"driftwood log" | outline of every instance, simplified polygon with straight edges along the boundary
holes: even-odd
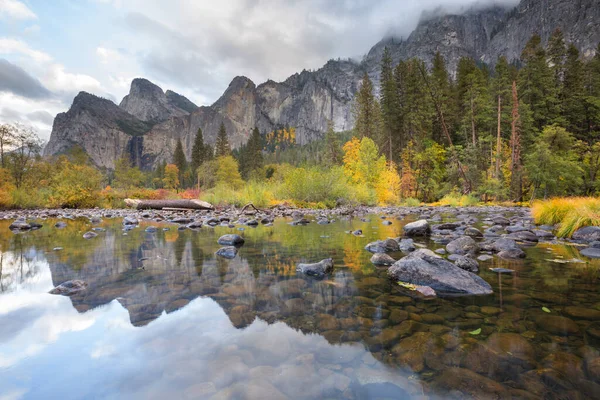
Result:
[[[211,204],[203,201],[182,199],[178,200],[151,200],[129,199],[125,199],[126,206],[138,209],[169,209],[202,210],[213,210],[214,208]]]

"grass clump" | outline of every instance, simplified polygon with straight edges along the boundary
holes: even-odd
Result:
[[[450,193],[432,205],[439,206],[464,207],[470,206],[474,206],[479,204],[479,199],[472,195],[459,195],[455,193]]]
[[[557,236],[562,237],[569,237],[577,230],[586,226],[600,226],[600,198],[586,197],[575,197],[573,198],[556,198],[534,202],[532,206],[532,214],[536,223],[539,224],[551,225],[560,224],[559,228],[557,232]]]

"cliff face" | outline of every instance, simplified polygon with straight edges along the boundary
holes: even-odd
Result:
[[[394,62],[418,56],[429,64],[438,50],[444,56],[451,72],[455,72],[460,58],[466,56],[492,64],[503,54],[510,60],[518,59],[525,44],[533,34],[539,33],[545,42],[556,28],[562,28],[567,40],[575,43],[585,57],[591,57],[600,39],[600,7],[597,0],[522,0],[518,7],[511,10],[495,7],[468,11],[460,15],[429,14],[425,16],[407,39],[388,38],[378,42],[360,62],[332,60],[316,71],[303,71],[281,82],[268,81],[257,86],[246,77],[235,77],[221,97],[211,106],[198,107],[186,98],[171,91],[164,93],[162,89],[145,79],[135,79],[132,83],[130,93],[124,98],[119,107],[107,100],[95,98],[91,101],[88,94],[77,96],[70,111],[57,115],[45,154],[57,154],[76,144],[84,148],[96,164],[111,169],[116,159],[126,150],[138,165],[148,169],[163,161],[171,162],[176,142],[180,139],[189,158],[193,141],[198,128],[202,128],[205,140],[213,144],[220,124],[224,123],[233,147],[237,147],[246,142],[252,129],[256,126],[264,133],[285,126],[296,127],[297,142],[304,144],[322,136],[327,127],[327,121],[332,120],[337,131],[353,128],[352,103],[365,71],[370,75],[378,92],[380,62],[385,47],[389,49]]]

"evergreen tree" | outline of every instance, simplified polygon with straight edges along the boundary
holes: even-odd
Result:
[[[491,85],[491,89],[492,103],[497,103],[496,134],[496,143],[494,151],[494,179],[500,179],[500,168],[502,161],[501,157],[503,133],[507,136],[510,131],[511,123],[511,116],[512,84],[515,78],[514,74],[511,70],[506,58],[503,56],[498,59],[495,68],[495,73]]]
[[[568,48],[564,71],[564,81],[561,99],[564,116],[567,122],[567,129],[574,134],[579,139],[583,139],[587,132],[585,98],[584,71],[583,65],[579,58],[579,51],[572,43]]]
[[[355,132],[356,136],[360,138],[367,137],[375,140],[379,138],[380,112],[378,103],[373,93],[373,85],[366,71],[362,80],[361,86],[356,96],[354,106]]]
[[[216,140],[215,147],[215,156],[218,157],[227,156],[231,155],[231,148],[228,139],[224,124],[221,123]]]
[[[255,127],[247,143],[239,149],[239,165],[241,174],[244,179],[248,179],[251,173],[258,170],[263,167],[263,156],[262,152],[263,146],[263,140],[257,127]]]
[[[390,161],[394,161],[396,150],[401,149],[403,145],[399,130],[398,117],[399,107],[398,102],[399,100],[395,82],[391,56],[387,46],[384,51],[381,63],[381,114],[382,124],[381,135],[378,141],[380,150]]]
[[[176,146],[173,157],[173,165],[177,166],[178,172],[178,179],[181,186],[185,187],[187,183],[185,179],[185,173],[187,170],[187,160],[183,148],[182,144],[180,139],[179,139]]]
[[[436,52],[433,62],[430,81],[433,89],[436,93],[448,126],[453,127],[457,125],[457,116],[456,105],[453,86],[447,68],[446,63],[440,52]],[[432,138],[439,142],[444,142],[444,137],[443,129],[439,120],[435,117],[432,129]]]
[[[334,126],[332,121],[328,121],[328,128],[325,137],[325,159],[328,165],[337,165],[341,163],[342,159],[342,151],[340,143],[337,134],[334,130]]]
[[[556,87],[560,90],[564,77],[564,66],[566,55],[566,47],[563,33],[560,29],[556,29],[550,38],[548,44],[548,55],[551,65],[551,69],[553,73]]]
[[[206,151],[201,128],[199,128],[195,137],[192,149],[191,162],[190,167],[194,177],[196,174],[198,169],[202,164],[205,160],[206,156],[205,151]]]

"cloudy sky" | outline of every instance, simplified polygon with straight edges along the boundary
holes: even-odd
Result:
[[[485,2],[516,4],[516,0],[183,0],[0,0],[0,123],[22,122],[34,126],[45,140],[49,137],[53,116],[68,109],[75,94],[83,90],[108,98],[118,103],[128,91],[131,79],[144,76],[162,87],[183,94],[199,105],[208,105],[216,100],[236,75],[245,75],[258,84],[268,79],[281,80],[303,69],[317,69],[331,58],[359,58],[385,35],[407,36],[415,27],[422,12],[440,7],[456,10]]]

